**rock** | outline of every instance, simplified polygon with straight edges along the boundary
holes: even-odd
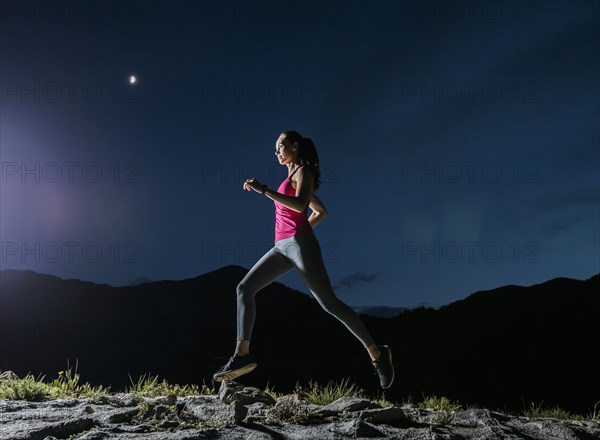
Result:
[[[235,399],[229,404],[214,396],[164,396],[156,398],[141,398],[136,406],[117,406],[107,400],[102,405],[87,398],[67,399],[39,402],[0,400],[0,439],[15,440],[53,440],[71,438],[82,440],[130,440],[136,438],[152,440],[231,439],[266,440],[275,438],[328,440],[381,438],[411,440],[450,440],[454,439],[475,440],[582,440],[600,439],[600,423],[591,420],[583,421],[520,417],[512,416],[484,409],[470,409],[450,414],[443,412],[406,405],[402,407],[370,408],[366,402],[354,398],[338,399],[332,407],[339,415],[317,420],[307,416],[301,424],[288,423],[285,419],[286,414],[300,414],[306,409],[325,408],[294,400],[293,395],[288,399],[279,399],[274,407],[262,402],[255,402],[245,405]],[[261,424],[261,417],[275,410],[285,415],[280,424]],[[205,427],[180,429],[183,422],[207,422]],[[121,398],[121,402],[134,400]]]
[[[376,424],[385,424],[398,427],[410,426],[412,423],[401,408],[397,407],[386,407],[388,408],[375,409],[371,409],[360,411],[358,418]]]
[[[336,415],[344,411],[355,411],[367,409],[381,408],[381,405],[364,398],[344,396],[331,403],[316,410],[317,413],[326,416]]]
[[[299,397],[297,393],[292,393],[290,394],[286,394],[281,396],[279,399],[283,399],[291,401],[295,401],[299,402],[300,401]]]
[[[236,401],[229,405],[233,407],[234,421],[235,425],[240,423],[246,418],[248,410],[244,405],[239,402]]]
[[[130,407],[135,406],[142,400],[137,396],[133,394],[126,393],[128,394],[120,394],[115,396],[111,396],[106,399],[106,402],[112,405],[120,407]]]
[[[166,397],[165,400],[164,404],[169,406],[173,406],[177,404],[177,396],[175,395],[170,395]]]
[[[168,406],[162,405],[160,405],[156,407],[156,409],[155,413],[156,417],[160,417],[162,416],[169,411]]]
[[[145,424],[135,425],[133,426],[130,432],[139,433],[144,433],[151,432],[153,429],[152,425],[143,423]]]
[[[354,438],[365,437],[369,438],[380,437],[385,437],[386,435],[375,426],[361,420],[354,420]]]
[[[103,417],[105,423],[112,424],[128,423],[139,412],[139,408],[128,408],[122,409],[118,408],[120,409],[115,409],[111,411],[111,412],[107,417]]]
[[[38,424],[34,427],[28,426],[23,426],[23,428],[17,432],[15,437],[11,438],[14,440],[44,438],[48,436],[54,436],[60,438],[66,438],[75,434],[91,429],[94,425],[93,419],[88,418],[83,418],[57,422],[53,422],[45,424]]]
[[[172,420],[166,419],[168,420],[165,420],[159,424],[160,427],[165,429],[172,428],[179,426],[181,424],[176,420]]]
[[[578,440],[583,439],[588,440],[600,438],[600,424],[588,421],[583,421],[561,420],[549,418],[533,419],[522,417],[511,419],[506,425],[511,428],[513,432],[518,433],[524,437],[529,436],[533,438],[542,438],[550,440]],[[590,433],[595,431],[595,436],[591,436]]]
[[[353,438],[369,438],[386,437],[386,434],[373,425],[358,419],[350,421],[336,424],[330,427],[329,431]]]
[[[325,407],[321,405],[311,404],[313,403],[308,403],[306,404],[307,408],[316,413],[323,409]]]
[[[259,419],[267,414],[270,406],[262,402],[256,402],[246,406],[247,408],[247,415],[243,422],[252,422]]]
[[[137,433],[135,434],[149,432],[153,431],[153,426],[147,423],[143,423],[140,425],[134,425],[129,429],[126,431]],[[128,425],[123,425],[123,427],[127,426]]]
[[[81,400],[74,398],[65,398],[63,399],[59,399],[52,401],[50,401],[49,406],[53,408],[70,408],[75,406],[79,404]]]
[[[77,437],[77,440],[102,440],[109,439],[111,438],[111,434],[107,432],[103,431],[91,431],[79,437]]]
[[[228,403],[235,401],[245,405],[251,404],[257,402],[262,402],[268,405],[274,405],[276,401],[267,393],[255,387],[250,387],[231,381],[223,381],[219,390],[218,396],[223,402]]]
[[[177,401],[177,396],[175,395],[170,395],[166,396],[161,396],[153,398],[147,398],[143,400],[150,401],[157,404],[171,406],[176,405]]]
[[[107,404],[115,405],[116,406],[120,406],[118,400],[120,400],[119,396],[109,396],[99,395],[101,396],[97,396],[90,400],[92,403],[100,405]]]
[[[422,423],[435,424],[439,422],[442,418],[443,414],[432,409],[424,409],[418,408],[412,405],[400,407],[404,413],[412,422],[417,423]]]
[[[214,422],[226,425],[237,424],[243,421],[247,414],[248,410],[241,402],[233,401],[230,405],[219,399],[209,396],[189,396],[185,398],[186,404],[184,411],[190,412],[201,421],[206,422]]]

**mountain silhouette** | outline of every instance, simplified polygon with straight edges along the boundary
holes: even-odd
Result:
[[[194,278],[177,281],[168,280],[118,287],[72,279],[67,280],[27,270],[0,270],[0,370],[11,370],[21,376],[28,373],[56,377],[57,372],[78,362],[81,381],[121,389],[145,373],[156,374],[174,384],[210,384],[212,375],[234,351],[236,336],[236,286],[249,270],[233,264]],[[587,411],[597,402],[600,391],[595,362],[600,274],[585,281],[559,278],[528,287],[511,285],[473,293],[464,299],[436,309],[420,307],[387,319],[364,314],[360,317],[378,343],[392,347],[397,381],[385,392],[388,399],[420,398],[424,395],[439,394],[463,403],[518,410],[532,402],[558,406],[573,411]],[[324,311],[314,298],[275,281],[256,294],[257,314],[250,347],[259,368],[237,380],[250,386],[273,386],[278,392],[291,392],[296,382],[305,384],[312,379],[320,383],[347,378],[368,391],[379,390],[366,350],[338,319]]]
[[[394,317],[405,311],[410,309],[403,307],[393,307],[381,305],[377,306],[351,306],[358,314],[363,315],[368,315],[378,317],[387,318]]]

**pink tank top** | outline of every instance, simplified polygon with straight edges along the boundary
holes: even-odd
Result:
[[[312,228],[309,223],[307,214],[308,208],[308,204],[303,212],[297,212],[275,201],[275,242],[282,239],[291,237],[295,235],[312,232]],[[289,177],[285,179],[276,192],[290,196],[296,196],[296,192],[291,183],[291,176],[301,167],[299,167]]]

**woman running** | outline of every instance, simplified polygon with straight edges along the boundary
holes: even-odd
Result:
[[[235,351],[229,360],[213,377],[215,381],[232,380],[255,369],[257,365],[250,356],[249,349],[251,334],[255,320],[255,295],[259,291],[293,269],[298,269],[310,290],[323,309],[337,318],[356,336],[369,353],[374,369],[373,374],[379,374],[381,388],[388,389],[394,380],[394,370],[390,348],[386,345],[376,345],[368,331],[355,311],[336,297],[325,268],[319,243],[312,229],[327,216],[327,209],[314,193],[320,185],[320,172],[319,159],[314,143],[308,138],[303,138],[297,131],[283,131],[276,142],[275,153],[280,164],[288,166],[288,176],[275,191],[262,184],[255,178],[247,179],[243,185],[243,189],[250,191],[251,189],[272,199],[275,205],[275,246],[259,259],[237,286],[237,342]],[[309,206],[312,210],[311,216],[306,217]]]

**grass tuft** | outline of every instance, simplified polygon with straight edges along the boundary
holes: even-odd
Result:
[[[50,384],[54,398],[77,397],[89,397],[96,398],[102,395],[108,395],[110,387],[106,388],[106,389],[101,386],[95,387],[91,386],[89,383],[79,384],[80,376],[77,372],[78,365],[78,361],[76,361],[75,372],[72,372],[69,366],[66,371],[58,371],[58,378],[54,379]]]
[[[431,396],[424,396],[423,401],[416,405],[420,408],[425,409],[432,409],[440,413],[435,420],[435,423],[446,425],[452,422],[454,412],[462,411],[462,406],[457,402],[452,402],[444,396],[440,397],[433,395]]]
[[[266,424],[279,424],[283,422],[298,424],[310,424],[314,421],[319,418],[314,411],[308,408],[305,403],[303,403],[288,396],[277,400],[276,404],[270,407],[267,411],[267,413],[263,419]]]
[[[589,413],[588,418],[589,419],[600,422],[600,401],[598,401],[594,406],[593,410]]]
[[[274,399],[276,400],[280,399],[283,395],[283,393],[279,393],[274,390],[274,388],[270,388],[269,385],[268,381],[264,391],[268,394]]]
[[[462,406],[457,402],[451,402],[448,398],[444,397],[438,397],[433,395],[431,396],[424,396],[423,401],[417,405],[419,408],[426,409],[428,408],[433,409],[439,412],[444,412],[448,413],[457,412],[462,410]]]
[[[51,386],[43,382],[43,377],[37,379],[29,373],[24,378],[16,379],[8,379],[0,382],[0,399],[38,401],[43,401],[52,398],[53,395]]]
[[[130,393],[145,397],[153,397],[171,395],[181,396],[198,395],[212,395],[216,394],[216,390],[212,387],[207,386],[204,381],[201,387],[195,384],[182,386],[178,384],[171,385],[165,379],[161,382],[158,381],[158,375],[152,377],[149,372],[148,375],[144,374],[138,378],[139,379],[135,383],[129,374],[130,381],[132,385],[128,388],[127,393]]]
[[[585,420],[600,421],[600,416],[599,412],[600,401],[595,404],[593,409],[585,416],[580,414],[574,414],[557,406],[547,408],[543,406],[543,401],[538,404],[532,402],[528,407],[524,407],[522,412],[526,417],[533,418],[551,418],[565,420],[576,420],[580,421]]]
[[[378,404],[384,408],[396,406],[394,407],[400,407],[406,404],[411,404],[413,399],[409,396],[408,400],[401,403],[397,402],[388,401],[385,395],[385,390],[379,390],[366,397],[370,400]]]
[[[295,392],[298,396],[298,398],[310,403],[320,405],[327,405],[340,398],[345,396],[360,397],[364,397],[365,391],[354,384],[349,384],[349,378],[345,379],[342,379],[339,385],[330,380],[324,387],[313,381],[309,381],[308,387],[304,387],[296,383]]]

